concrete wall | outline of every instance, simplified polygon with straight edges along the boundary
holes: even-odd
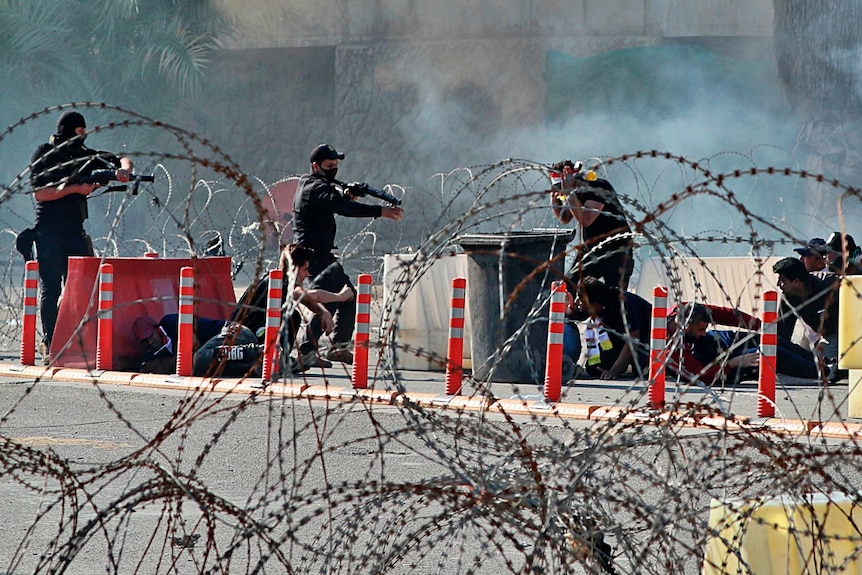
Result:
[[[724,53],[770,55],[773,0],[293,0],[289,2],[270,0],[221,1],[223,12],[234,22],[237,32],[224,40],[225,52],[217,56],[210,73],[213,87],[203,106],[197,103],[179,112],[181,126],[190,122],[210,138],[231,143],[227,150],[246,170],[267,180],[307,170],[307,150],[323,140],[349,153],[344,178],[419,186],[432,173],[519,156],[550,162],[557,144],[546,130],[546,57],[551,49],[582,58],[625,48],[668,45],[677,42],[700,42]]]
[[[239,33],[226,44],[230,48],[290,47],[375,42],[410,42],[523,38],[540,39],[584,37],[629,37],[772,36],[772,0],[411,0],[295,0],[288,2],[273,0],[246,0],[242,3],[221,0],[221,11],[236,23]]]

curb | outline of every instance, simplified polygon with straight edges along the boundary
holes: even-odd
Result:
[[[550,403],[540,400],[495,398],[483,396],[453,396],[414,392],[400,393],[394,390],[356,389],[349,387],[279,381],[263,385],[260,379],[182,377],[174,375],[144,374],[129,372],[89,370],[85,369],[0,363],[0,376],[4,377],[105,384],[159,389],[264,395],[268,397],[279,397],[345,403],[356,402],[394,406],[415,405],[425,408],[459,412],[468,411],[600,422],[615,422],[633,425],[669,426],[727,432],[769,432],[790,436],[855,440],[862,439],[862,423],[771,418],[727,417],[711,413],[695,414],[685,411],[658,411],[642,407],[631,408],[588,404]]]

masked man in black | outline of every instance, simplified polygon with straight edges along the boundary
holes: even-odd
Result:
[[[83,223],[87,216],[87,196],[101,184],[83,183],[80,179],[98,170],[113,170],[112,179],[122,182],[129,182],[133,165],[130,159],[118,157],[107,152],[93,150],[85,146],[86,126],[83,116],[75,111],[66,111],[59,118],[56,131],[47,143],[40,145],[32,156],[30,180],[36,202],[35,240],[41,284],[41,318],[43,330],[43,361],[50,349],[58,313],[58,303],[68,270],[68,256],[94,256],[91,240],[84,230]]]
[[[311,172],[300,178],[294,199],[293,212],[294,242],[314,251],[309,267],[309,276],[311,287],[338,293],[347,285],[356,294],[355,287],[332,252],[335,248],[336,225],[335,214],[350,217],[386,218],[397,222],[403,218],[403,210],[398,207],[362,204],[356,201],[349,189],[342,189],[335,179],[339,161],[346,156],[338,153],[331,145],[323,144],[315,147],[310,156]],[[352,354],[349,350],[355,322],[356,301],[354,297],[347,300],[325,304],[334,318],[335,330],[331,337],[332,345],[323,359],[317,353],[317,342],[323,330],[318,315],[311,321],[299,350],[299,359],[303,368],[314,367],[330,367],[329,360],[352,364]]]

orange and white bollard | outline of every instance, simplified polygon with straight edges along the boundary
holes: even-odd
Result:
[[[665,404],[666,362],[667,316],[668,289],[662,286],[655,286],[653,293],[653,302],[651,334],[649,382],[649,390],[648,394],[650,407],[654,409],[662,409]]]
[[[263,382],[268,382],[272,377],[274,365],[278,358],[277,347],[278,334],[281,326],[282,310],[283,278],[283,272],[280,268],[269,271],[268,282],[268,293],[265,324],[263,362],[261,372]]]
[[[449,330],[447,346],[447,356],[445,386],[445,395],[457,395],[461,392],[463,376],[463,359],[466,289],[466,278],[455,278],[452,282],[452,292],[450,304],[450,311]]]
[[[355,325],[354,348],[354,355],[352,367],[352,388],[357,389],[366,389],[368,385],[368,367],[370,323],[371,289],[372,278],[371,274],[362,274],[358,277],[357,296],[357,305]]]
[[[113,316],[112,312],[114,296],[114,275],[113,264],[103,263],[100,267],[99,290],[99,296],[97,328],[96,370],[112,370],[113,347],[112,343],[113,337]]]
[[[37,261],[33,260],[25,262],[24,293],[22,327],[21,351],[20,358],[22,365],[35,365],[36,333],[36,319],[38,306],[39,268]]]
[[[544,387],[544,397],[546,401],[558,402],[561,398],[562,376],[563,346],[565,322],[566,296],[566,287],[564,281],[557,281],[552,283],[552,290],[550,306]]]
[[[777,350],[778,338],[777,334],[778,308],[778,291],[770,290],[763,294],[764,308],[762,315],[760,349],[757,409],[757,417],[773,417],[775,413],[775,401]]]
[[[193,368],[194,336],[194,271],[191,266],[181,267],[180,274],[178,312],[178,331],[176,357],[176,376],[191,376]]]

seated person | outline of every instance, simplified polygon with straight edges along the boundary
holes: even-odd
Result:
[[[784,258],[773,264],[773,270],[778,276],[777,284],[782,296],[778,320],[778,337],[791,341],[797,320],[801,321],[812,344],[817,346],[818,352],[831,364],[838,358],[838,285],[836,276],[820,278],[807,271],[804,264],[797,258]]]
[[[619,286],[609,286],[597,278],[586,276],[577,287],[576,296],[568,295],[568,318],[587,321],[587,331],[585,335],[588,351],[586,371],[591,375],[603,379],[616,379],[631,367],[638,377],[647,377],[652,309],[651,304],[636,294],[620,290]]]
[[[140,369],[140,373],[172,374],[176,372],[176,347],[178,339],[178,314],[166,314],[157,322],[148,316],[142,316],[135,319],[132,326],[132,333],[135,341],[139,342],[145,351]],[[197,318],[194,333],[193,349],[199,349],[201,341],[205,342],[219,333],[225,324],[224,320],[205,318]]]
[[[816,237],[809,240],[805,246],[794,249],[805,266],[806,270],[813,273],[819,272],[824,273],[830,273],[827,269],[829,263],[828,258],[829,250],[826,246],[826,240],[822,238]]]
[[[838,232],[832,232],[824,244],[827,251],[828,263],[828,271],[840,275],[859,275],[862,271],[862,249],[856,243],[854,239],[851,235]]]

